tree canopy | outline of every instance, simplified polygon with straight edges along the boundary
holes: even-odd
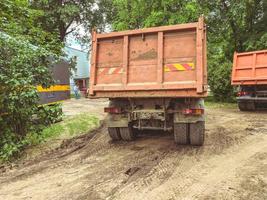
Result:
[[[105,23],[105,14],[104,9],[108,9],[107,6],[110,3],[106,0],[67,0],[36,0],[31,2],[30,7],[43,12],[43,15],[39,15],[37,18],[38,22],[41,24],[42,28],[48,32],[57,34],[60,41],[64,43],[66,36],[75,31],[77,37],[83,39],[77,30],[81,25],[85,30],[91,32],[92,28],[97,27],[101,30],[103,30]],[[90,35],[89,33],[87,37]]]

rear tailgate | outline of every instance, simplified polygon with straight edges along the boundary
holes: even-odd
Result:
[[[242,85],[267,84],[267,50],[261,50],[263,51],[258,51],[242,53],[235,53],[234,55],[234,59],[232,73],[232,85]]]
[[[102,34],[93,33],[93,47],[91,63],[90,86],[90,93],[91,97],[155,97],[166,96],[175,97],[179,96],[188,97],[197,97],[206,96],[207,73],[206,66],[206,32],[203,17],[201,17],[198,22],[171,26],[166,26],[129,31],[117,32]]]

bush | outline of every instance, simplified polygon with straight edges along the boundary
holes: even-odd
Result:
[[[46,127],[54,123],[62,120],[63,115],[62,108],[60,104],[54,104],[56,105],[43,106],[34,114],[30,120],[32,120],[32,123],[28,132],[24,135],[17,134],[9,128],[6,120],[6,127],[0,136],[0,160],[5,161],[18,155],[25,148],[29,145],[35,145],[40,143],[51,135],[46,131]],[[57,134],[58,136],[64,129],[59,125],[54,124],[52,128],[53,135]],[[6,119],[3,116],[2,119]]]
[[[222,63],[214,63],[209,66],[209,85],[215,100],[218,101],[224,101],[233,102],[235,98],[235,91],[232,85],[231,84],[231,77],[232,63],[226,60]]]
[[[63,116],[63,113],[61,104],[54,104],[50,105],[40,106],[37,112],[37,120],[38,124],[47,125],[53,124],[53,123],[61,121]]]
[[[51,74],[51,68],[53,63],[47,58],[53,56],[43,49],[35,47],[26,42],[22,41],[18,38],[12,38],[4,34],[0,34],[0,83],[1,87],[0,96],[0,110],[1,114],[0,119],[5,112],[4,120],[0,120],[0,126],[5,128],[2,132],[9,131],[22,136],[26,134],[31,128],[33,114],[37,111],[39,98],[36,85],[40,85],[47,87],[54,83]]]
[[[36,86],[41,85],[44,87],[48,87],[54,83],[51,74],[51,69],[54,63],[49,58],[54,57],[56,62],[56,56],[48,52],[44,49],[36,47],[18,38],[12,38],[7,35],[0,32],[0,141],[0,149],[2,149],[0,156],[4,158],[7,158],[15,154],[26,145],[23,140],[27,133],[32,132],[37,128],[34,122],[34,115],[38,113],[38,104],[39,98]],[[46,122],[53,120],[49,116]],[[44,116],[44,114],[39,114],[40,116]],[[55,109],[54,112],[58,112]]]

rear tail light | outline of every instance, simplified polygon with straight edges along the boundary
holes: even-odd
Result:
[[[200,115],[204,114],[204,109],[200,108],[197,108],[193,109],[185,109],[181,112],[185,115]]]
[[[239,91],[241,92],[237,92],[239,93],[237,94],[239,97],[242,96],[250,95],[251,93],[243,91]]]
[[[115,114],[118,114],[122,113],[122,109],[118,107],[105,107],[104,110],[104,112]]]

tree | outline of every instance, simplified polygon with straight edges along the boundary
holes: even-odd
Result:
[[[79,26],[83,26],[87,31],[91,31],[93,27],[97,27],[102,30],[105,24],[104,22],[106,18],[104,14],[103,9],[107,9],[107,4],[108,6],[110,1],[106,0],[78,0],[80,1],[74,0],[36,0],[31,2],[31,7],[40,10],[45,14],[38,17],[38,21],[44,29],[48,32],[57,34],[60,41],[64,43],[66,36],[75,31]]]
[[[170,0],[153,0],[149,1],[143,0],[135,0],[131,1],[125,0],[113,0],[113,4],[114,8],[109,12],[113,12],[111,20],[112,24],[114,30],[137,29],[140,28],[156,26],[164,25],[168,25],[180,23],[185,23],[189,21],[194,21],[198,18],[201,13],[197,8],[198,5],[196,1]]]
[[[17,0],[13,1],[7,0],[2,0],[0,3],[0,31],[4,32],[14,37],[19,36],[19,37],[23,36],[25,40],[29,41],[32,45],[41,46],[46,49],[50,51],[55,53],[60,54],[62,46],[55,33],[49,32],[44,29],[38,21],[38,19],[44,15],[43,11],[30,8],[29,1],[27,0]]]

